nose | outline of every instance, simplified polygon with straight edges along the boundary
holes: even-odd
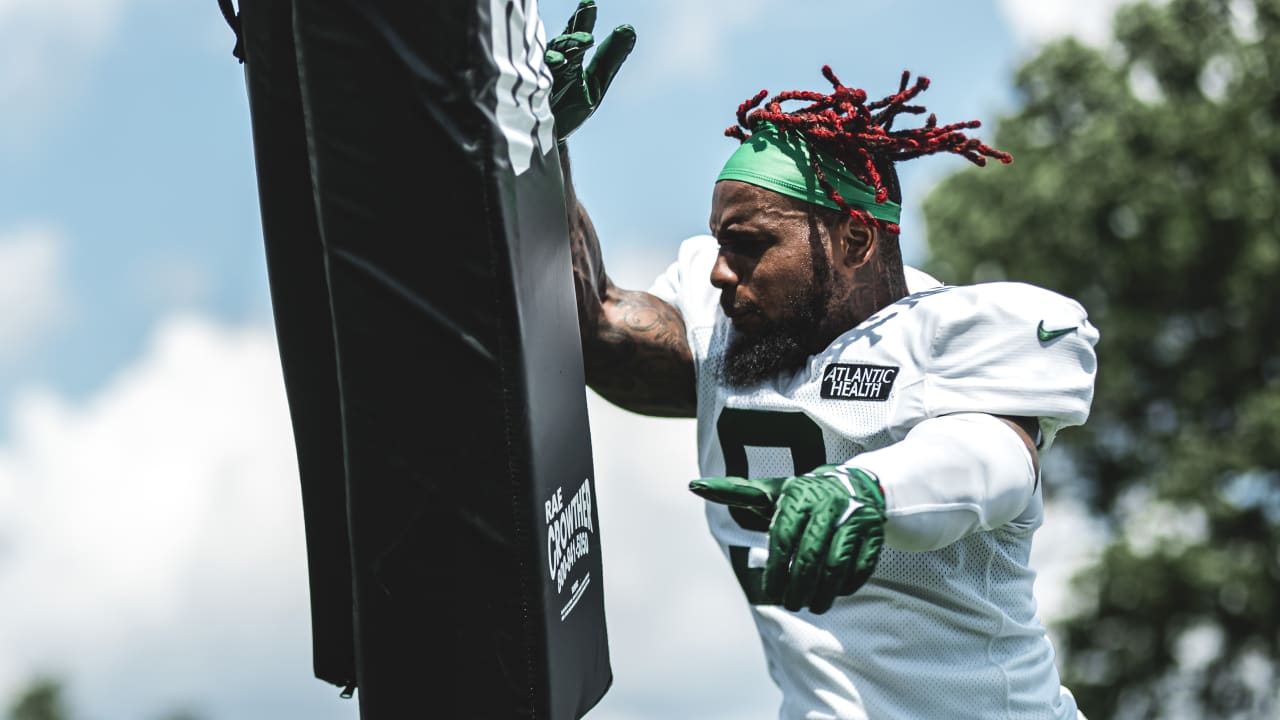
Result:
[[[738,276],[731,268],[723,252],[718,254],[711,271],[710,280],[711,284],[716,288],[722,291],[733,288],[738,282]]]

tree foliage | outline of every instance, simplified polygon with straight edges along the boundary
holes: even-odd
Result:
[[[70,720],[80,715],[69,710],[65,695],[65,687],[62,680],[50,676],[36,677],[18,691],[15,697],[9,704],[5,720]],[[157,716],[162,720],[200,720],[203,716],[196,710],[189,708],[176,708]]]
[[[1015,155],[1013,165],[958,172],[933,190],[924,202],[935,273],[953,283],[1007,278],[1035,283],[1080,299],[1101,331],[1096,395],[1089,424],[1063,433],[1053,453],[1069,471],[1047,476],[1048,486],[1071,486],[1107,521],[1108,543],[1097,563],[1076,580],[1081,610],[1060,627],[1063,677],[1091,718],[1276,717],[1280,635],[1280,387],[1280,0],[1170,0],[1122,7],[1114,20],[1115,45],[1102,51],[1065,39],[1045,48],[1016,73],[1020,109],[998,122],[994,145]]]
[[[69,720],[70,716],[63,698],[63,689],[60,682],[51,678],[41,678],[33,681],[18,694],[9,707],[7,716],[9,720]]]

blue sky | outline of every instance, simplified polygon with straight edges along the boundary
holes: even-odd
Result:
[[[145,720],[173,707],[196,707],[209,718],[353,718],[356,707],[310,675],[301,510],[271,321],[243,76],[215,0],[0,0],[0,404],[0,699],[38,672],[62,674],[84,718]],[[1100,43],[1116,0],[873,3],[760,0],[601,2],[599,32],[625,21],[637,27],[638,44],[599,111],[572,140],[576,185],[603,239],[607,267],[620,285],[645,286],[689,235],[705,232],[711,183],[734,143],[721,135],[739,102],[761,89],[825,89],[819,68],[829,62],[846,84],[886,95],[906,68],[934,80],[922,100],[944,120],[978,118],[989,124],[1016,102],[1009,85],[1016,64],[1045,39],[1068,31]],[[691,424],[637,418],[590,398],[606,561],[605,591],[617,681],[591,718],[768,718],[776,705],[745,607],[684,485],[696,471]],[[904,166],[906,258],[919,263],[928,251],[914,201],[963,162],[936,157]],[[1077,561],[1043,545],[1041,594],[1048,612],[1062,610],[1062,569]],[[548,35],[557,33],[576,2],[543,0]],[[1087,522],[1065,507],[1053,522],[1069,531]]]

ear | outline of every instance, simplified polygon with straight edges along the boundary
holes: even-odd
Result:
[[[865,264],[872,258],[880,236],[877,230],[846,214],[841,220],[832,239],[837,260],[841,264],[851,269],[855,269]]]

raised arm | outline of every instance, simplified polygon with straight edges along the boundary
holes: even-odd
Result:
[[[599,242],[589,217],[574,193],[565,141],[597,108],[621,65],[636,43],[634,27],[620,24],[602,41],[590,63],[584,64],[585,54],[595,43],[593,34],[597,11],[594,0],[581,0],[562,34],[550,39],[545,60],[554,80],[551,98],[565,189],[567,213],[587,384],[606,399],[630,411],[657,416],[693,417],[696,410],[693,362],[679,311],[651,294],[617,288],[605,274]]]
[[[668,303],[649,293],[618,288],[605,273],[599,241],[589,216],[578,200],[573,188],[567,150],[562,144],[560,158],[564,179],[569,231],[587,384],[602,396],[620,407],[642,414],[672,417],[693,417],[697,408],[692,353],[686,337],[686,328],[680,313]]]

